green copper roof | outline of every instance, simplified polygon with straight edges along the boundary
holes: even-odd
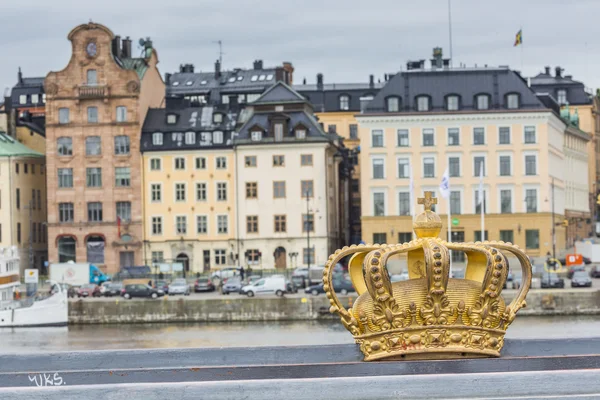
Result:
[[[148,68],[148,64],[146,63],[145,59],[141,58],[118,58],[121,62],[124,69],[134,70],[138,75],[141,80],[144,76],[144,75]]]
[[[16,139],[3,133],[0,133],[0,157],[20,156],[39,157],[43,157],[44,155],[31,149],[17,141]]]

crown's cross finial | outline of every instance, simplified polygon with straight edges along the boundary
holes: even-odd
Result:
[[[424,205],[424,210],[427,211],[431,211],[431,206],[438,203],[437,198],[433,197],[433,192],[431,191],[425,191],[424,194],[424,198],[418,198],[418,204],[420,204]]]

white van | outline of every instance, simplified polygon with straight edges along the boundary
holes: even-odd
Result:
[[[271,294],[275,294],[281,297],[286,293],[286,283],[284,275],[275,275],[268,277],[262,278],[254,283],[253,284],[242,287],[241,292],[249,297],[253,297],[256,295]]]

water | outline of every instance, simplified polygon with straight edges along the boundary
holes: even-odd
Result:
[[[254,346],[305,345],[353,343],[352,337],[338,321],[303,321],[295,322],[180,324],[97,325],[77,326],[58,328],[0,329],[0,353],[19,353],[45,351],[89,350],[159,348]],[[509,328],[507,338],[559,338],[596,337],[600,336],[600,316],[554,317],[528,317],[520,316]]]

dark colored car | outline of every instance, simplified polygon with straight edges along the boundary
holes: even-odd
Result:
[[[593,278],[600,278],[600,267],[598,266],[593,266],[590,272],[590,276]]]
[[[243,285],[242,286],[242,281],[240,277],[238,276],[235,276],[228,278],[226,282],[223,284],[222,289],[222,293],[226,295],[227,295],[233,292],[234,293],[239,293]]]
[[[571,267],[570,265],[567,274],[567,278],[572,279],[573,276],[575,272],[581,271],[585,272],[585,266],[583,265],[572,265]]]
[[[168,294],[169,284],[167,281],[163,280],[157,280],[154,286],[157,289],[161,290],[165,293]]]
[[[107,297],[118,296],[120,295],[123,288],[123,285],[120,283],[106,283],[103,285],[105,288],[103,295]]]
[[[333,285],[335,292],[344,295],[350,292],[356,292],[350,280],[346,279],[341,280],[334,280]],[[308,294],[317,295],[321,293],[325,293],[323,287],[323,283],[311,286],[305,289],[305,293]]]
[[[77,291],[77,295],[79,298],[84,297],[97,297],[101,296],[101,290],[99,286],[94,284],[88,284],[81,286]]]
[[[541,288],[564,288],[565,286],[564,279],[560,278],[556,273],[544,273],[541,280]]]
[[[70,284],[62,283],[60,284],[63,290],[67,292],[68,299],[69,298],[73,298],[77,296],[77,289],[71,285]]]
[[[121,294],[125,299],[129,299],[134,297],[149,298],[156,298],[164,296],[164,291],[142,284],[128,284],[122,289]]]
[[[592,285],[592,281],[588,274],[584,271],[576,271],[571,279],[571,287],[591,287]]]
[[[305,267],[299,267],[301,268],[296,268],[293,273],[291,279],[292,281],[297,287],[304,288],[308,285],[309,279],[309,269]]]
[[[207,277],[201,277],[196,280],[194,284],[194,291],[197,292],[211,292],[215,290],[215,287],[211,279]]]

